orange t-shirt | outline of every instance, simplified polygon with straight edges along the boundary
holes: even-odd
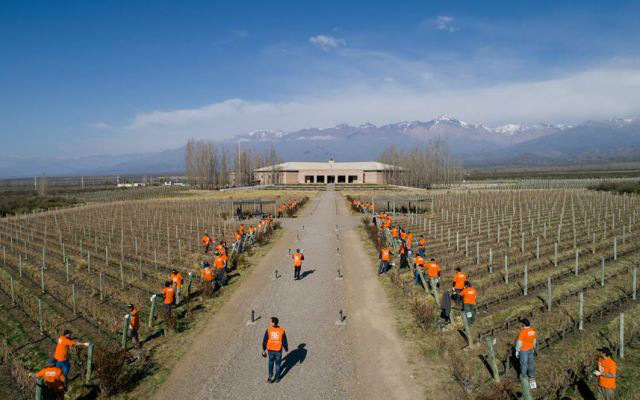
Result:
[[[164,304],[172,304],[174,300],[174,296],[175,292],[173,288],[171,286],[170,288],[164,287],[162,291],[165,297],[164,298]]]
[[[212,281],[214,277],[213,274],[213,270],[210,268],[209,267],[205,267],[202,271],[201,275],[203,280],[206,282],[208,282]]]
[[[201,240],[203,245],[205,246],[211,243],[211,238],[208,236],[203,236]]]
[[[183,281],[182,276],[180,272],[179,272],[176,274],[171,273],[170,276],[170,280],[171,280],[173,284],[175,284],[177,288],[181,288]]]
[[[293,263],[294,267],[301,267],[302,265],[302,255],[303,254],[295,252],[292,257],[293,259]]]
[[[398,232],[396,228],[393,228],[391,231],[392,236],[393,238],[397,238],[398,236]]]
[[[453,277],[454,285],[454,289],[456,289],[460,290],[464,289],[464,284],[467,279],[467,275],[462,272],[457,272]]]
[[[617,366],[615,362],[609,357],[601,357],[598,361],[598,369],[601,373],[615,375],[617,370]],[[603,388],[614,389],[616,388],[616,378],[611,378],[602,376],[598,376],[598,385]]]
[[[48,368],[44,368],[39,371],[35,373],[35,377],[42,378],[46,386],[52,389],[57,393],[61,393],[64,392],[64,385],[65,379],[61,369],[57,367],[50,367]]]
[[[431,278],[437,278],[441,268],[439,264],[435,262],[430,262],[426,264],[428,276]]]
[[[475,305],[476,304],[477,290],[471,287],[467,287],[460,293],[463,297],[463,303],[466,304],[471,304]]]
[[[425,270],[424,269],[425,262],[424,258],[418,255],[418,256],[415,257],[415,264],[417,268],[421,271]]]
[[[66,360],[68,354],[69,348],[77,343],[75,340],[69,339],[64,336],[60,336],[57,343],[54,355],[54,359],[61,362]]]
[[[130,318],[129,320],[131,329],[136,330],[140,328],[139,312],[136,308],[130,312]]]
[[[390,251],[388,248],[384,248],[382,249],[381,250],[381,257],[382,261],[390,261]]]
[[[518,340],[521,344],[520,350],[524,351],[528,351],[534,349],[534,342],[537,337],[537,332],[533,329],[529,327],[524,327],[520,332],[518,336]]]
[[[224,269],[224,261],[223,257],[219,256],[221,257],[216,257],[213,262],[215,267],[218,269]]]

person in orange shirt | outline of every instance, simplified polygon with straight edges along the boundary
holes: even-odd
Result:
[[[66,379],[61,368],[55,366],[55,359],[50,359],[46,367],[35,373],[36,374],[29,373],[29,377],[39,378],[43,378],[44,387],[43,394],[45,399],[50,399],[63,400],[65,391]]]
[[[55,350],[54,355],[55,366],[62,369],[63,374],[65,378],[67,377],[70,369],[70,363],[68,357],[68,352],[70,347],[80,345],[88,347],[90,342],[81,343],[71,338],[71,330],[64,330],[63,335],[59,337],[56,346]]]
[[[388,271],[390,267],[391,255],[392,255],[391,251],[388,247],[384,246],[380,249],[379,261],[380,259],[380,261],[377,273],[379,275]]]
[[[292,255],[294,270],[294,280],[298,280],[300,279],[300,275],[302,264],[303,259],[304,261],[304,255],[300,251],[300,249],[296,249],[296,252]]]
[[[617,372],[617,364],[611,357],[612,354],[610,348],[604,347],[597,350],[600,352],[600,356],[598,360],[598,369],[592,373],[598,378],[598,389],[599,399],[604,400],[613,400],[615,395]]]
[[[163,289],[162,290],[162,295],[161,295],[164,299],[163,303],[164,305],[164,311],[165,317],[172,317],[172,309],[175,302],[175,289],[173,288],[172,281],[166,281]]]
[[[432,290],[439,285],[439,280],[441,273],[441,266],[436,262],[433,257],[430,262],[426,264],[427,269],[427,273]]]
[[[183,282],[182,274],[175,269],[173,269],[169,277],[169,279],[172,283],[173,287],[175,291],[175,304],[178,305],[180,304],[180,297],[181,289]]]
[[[537,332],[532,328],[529,319],[522,319],[521,322],[523,326],[518,335],[515,351],[516,358],[518,358],[520,362],[520,378],[529,380],[530,387],[534,390],[537,386],[534,376],[535,372],[535,364],[534,357],[537,344]]]
[[[283,348],[288,353],[288,342],[285,330],[279,326],[279,319],[276,317],[271,317],[271,325],[265,332],[262,343],[262,357],[268,357],[268,377],[267,382],[272,383],[281,381],[280,380],[282,353]],[[274,372],[274,366],[275,368],[275,375]]]
[[[201,240],[202,245],[204,250],[204,254],[208,254],[210,246],[212,242],[212,240],[206,231],[205,233]]]
[[[476,309],[476,303],[477,291],[471,285],[470,281],[465,281],[464,288],[460,294],[463,298],[463,311],[467,319],[469,326],[472,326],[475,321]]]
[[[212,294],[213,290],[213,282],[215,273],[214,272],[210,265],[207,261],[203,261],[202,264],[201,278],[203,282],[203,292],[204,296],[208,297]]]
[[[132,339],[136,344],[137,348],[142,348],[142,344],[139,340],[139,331],[140,325],[139,312],[132,303],[128,305],[129,319],[129,333]]]
[[[218,252],[216,252],[213,262],[216,272],[215,278],[217,283],[220,288],[225,285],[225,270],[226,262],[222,255]]]
[[[215,248],[217,252],[221,256],[224,263],[225,268],[226,268],[228,259],[227,254],[226,242],[222,240]]]
[[[453,277],[453,282],[452,287],[455,291],[451,294],[453,299],[458,302],[458,305],[461,305],[462,301],[462,297],[460,294],[464,288],[464,284],[467,280],[467,275],[461,271],[461,267],[456,267],[455,270],[456,271]]]

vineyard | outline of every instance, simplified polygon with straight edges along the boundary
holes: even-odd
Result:
[[[3,341],[0,345],[4,364],[9,365],[16,383],[12,391],[33,394],[35,380],[27,379],[27,373],[43,366],[52,353],[54,342],[64,329],[71,329],[74,335],[93,344],[98,361],[87,362],[89,354],[86,349],[74,348],[71,353],[72,384],[94,383],[103,388],[100,373],[104,366],[99,365],[101,351],[121,347],[124,315],[130,302],[139,308],[142,322],[141,337],[154,337],[166,327],[154,312],[156,305],[150,296],[160,292],[172,269],[177,268],[184,276],[187,295],[175,315],[191,312],[190,301],[201,295],[200,264],[204,259],[200,239],[206,231],[216,243],[225,240],[229,249],[228,271],[237,271],[245,263],[245,254],[253,251],[247,242],[242,253],[230,248],[239,225],[260,226],[251,242],[258,246],[267,242],[272,230],[278,227],[278,221],[258,225],[259,219],[289,206],[288,213],[293,212],[307,200],[291,194],[284,196],[274,195],[269,200],[243,198],[242,220],[237,219],[237,202],[217,198],[163,199],[96,204],[41,213],[18,215],[0,220],[0,319]]]
[[[640,262],[640,228],[637,223],[640,201],[637,197],[573,189],[455,192],[438,192],[430,196],[432,200],[426,213],[418,213],[400,195],[391,208],[362,193],[348,198],[375,205],[375,212],[407,211],[393,218],[394,226],[412,232],[415,241],[423,234],[427,242],[427,258],[435,258],[443,267],[439,288],[432,290],[415,285],[412,271],[393,268],[389,274],[389,281],[404,293],[403,298],[414,312],[416,322],[435,339],[442,354],[448,361],[452,375],[469,398],[479,393],[493,393],[498,400],[496,393],[506,393],[506,399],[522,390],[517,377],[519,365],[513,351],[522,318],[528,318],[538,333],[538,355],[536,361],[538,388],[530,391],[533,399],[556,399],[576,391],[595,390],[589,375],[596,368],[597,348],[606,345],[615,351],[615,359],[621,361],[625,347],[640,334],[640,304],[637,300],[637,267]],[[443,290],[451,287],[455,267],[460,267],[478,293],[476,322],[471,327],[465,322],[455,304],[453,329],[441,326],[437,321],[439,312],[438,302]],[[390,244],[395,255],[397,249],[388,232],[382,234],[371,222],[371,212],[363,220],[375,245]]]

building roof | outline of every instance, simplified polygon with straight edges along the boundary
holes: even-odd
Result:
[[[328,161],[326,162],[287,162],[271,166],[261,168],[254,170],[257,172],[269,172],[273,169],[280,171],[318,170],[354,170],[377,171],[394,168],[393,166],[375,161],[357,162],[340,162]]]

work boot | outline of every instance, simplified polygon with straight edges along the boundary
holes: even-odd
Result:
[[[273,383],[274,381],[275,380],[271,377],[268,377],[267,382],[269,383]]]

